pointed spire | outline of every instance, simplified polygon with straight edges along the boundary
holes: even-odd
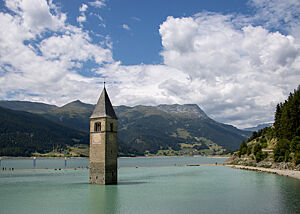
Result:
[[[105,87],[105,84],[104,87],[99,99],[93,112],[90,118],[95,118],[106,117],[110,118],[117,119],[117,117],[114,111],[113,107],[111,103]]]

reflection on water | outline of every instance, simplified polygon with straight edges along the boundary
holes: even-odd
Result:
[[[116,185],[101,186],[99,185],[89,185],[89,204],[88,208],[90,214],[97,214],[101,213],[106,214],[111,214],[120,213],[118,210],[118,186]]]
[[[36,157],[34,157],[33,162],[33,167],[36,168]]]
[[[131,185],[144,184],[148,182],[133,182],[135,181],[131,182],[126,181],[128,182],[120,181],[119,181],[117,185]]]

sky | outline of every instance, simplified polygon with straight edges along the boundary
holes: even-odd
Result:
[[[275,108],[278,102],[283,102],[300,83],[300,0],[294,0],[180,0],[89,0],[83,1],[43,0],[0,0],[0,100],[22,100],[47,103],[61,106],[75,100],[80,100],[86,103],[96,103],[103,87],[104,77],[109,95],[113,105],[129,105],[188,104],[193,103],[198,104],[209,116],[217,121],[243,128],[273,121]]]

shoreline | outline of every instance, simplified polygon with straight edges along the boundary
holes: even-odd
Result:
[[[227,164],[229,165],[224,165],[230,167],[234,169],[238,169],[254,171],[269,173],[276,174],[282,176],[293,178],[299,180],[300,180],[300,171],[290,170],[285,170],[275,169],[259,167],[246,166],[240,165],[231,165]]]
[[[293,178],[297,180],[300,180],[300,171],[290,170],[271,169],[271,168],[256,167],[239,165],[232,165],[223,163],[221,164],[207,164],[177,165],[157,166],[140,166],[124,167],[120,167],[117,169],[122,170],[120,169],[138,168],[151,168],[172,167],[190,167],[211,166],[226,166],[235,169],[245,170],[261,172],[266,173],[270,173],[282,176]],[[4,172],[23,171],[54,171],[75,170],[85,170],[90,169],[85,167],[86,168],[66,168],[46,169],[18,169],[10,170],[12,169],[6,170],[0,170],[0,172]]]
[[[157,166],[131,166],[119,167],[118,170],[126,169],[130,169],[147,168],[160,168],[177,167],[192,167],[209,166],[226,166],[223,164],[189,164],[191,165],[188,164],[184,165],[175,165]],[[44,169],[13,169],[0,170],[0,172],[10,172],[27,171],[56,171],[73,170],[87,170],[90,168],[86,167],[79,167],[77,168],[56,168],[50,169],[52,168]]]
[[[36,159],[89,159],[89,157],[51,157],[39,156],[25,157],[20,157],[4,156],[0,156],[0,160],[11,159],[34,159],[34,157],[36,157]],[[124,157],[122,156],[117,158],[161,158],[178,157],[202,157],[213,158],[217,159],[226,158],[228,159],[230,157],[214,156],[197,156],[199,155],[191,156],[187,156],[181,155],[183,156],[144,156],[128,157]]]
[[[64,158],[69,159],[87,159],[90,157],[47,157],[39,156],[25,157],[21,157],[17,156],[19,157],[5,156],[0,156],[0,160],[11,159],[34,159],[34,157],[37,159],[66,159]]]

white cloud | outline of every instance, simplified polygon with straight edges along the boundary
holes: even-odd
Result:
[[[238,17],[207,13],[202,13],[192,17],[175,18],[170,16],[160,27],[159,31],[162,38],[163,49],[161,53],[164,60],[164,65],[147,65],[123,66],[118,64],[110,64],[102,73],[111,81],[117,80],[118,82],[111,86],[111,93],[115,104],[125,104],[130,105],[145,104],[152,105],[164,103],[196,103],[201,107],[211,116],[218,121],[233,124],[243,128],[261,123],[273,121],[275,107],[278,102],[283,101],[291,90],[298,86],[300,78],[300,47],[293,35],[284,35],[278,32],[272,32],[261,26],[245,25],[238,29],[234,23],[242,23]]]
[[[87,61],[95,62],[98,66],[103,66],[107,63],[113,62],[110,48],[105,45],[106,38],[103,45],[93,44],[87,33],[76,27],[65,23],[61,17],[66,17],[65,14],[50,14],[48,4],[42,1],[34,6],[35,10],[32,14],[28,7],[28,2],[18,1],[7,1],[12,5],[8,5],[9,9],[17,11],[17,15],[0,12],[0,73],[0,97],[6,99],[32,100],[55,104],[64,104],[72,100],[80,99],[88,102],[92,102],[97,99],[99,93],[96,89],[101,78],[97,77],[91,78],[85,77],[77,73],[77,70],[81,68]],[[38,18],[34,14],[45,14],[39,16],[43,17],[47,15],[49,19],[47,22],[41,21],[34,27],[30,21],[32,17]],[[43,32],[50,33],[44,36]],[[44,9],[48,7],[48,12]]]
[[[277,27],[292,27],[296,24],[300,22],[299,18],[300,14],[300,1],[296,0],[287,0],[283,1],[279,0],[251,0],[250,3],[253,6],[257,9],[255,17],[255,19],[262,20],[264,20],[266,26]]]
[[[250,0],[250,5],[256,9],[256,14],[251,19],[255,24],[259,24],[263,22],[265,27],[272,30],[277,29],[281,29],[282,33],[291,34],[294,36],[298,43],[300,42],[300,0],[287,0],[283,1],[279,0]]]
[[[84,102],[95,103],[100,93],[102,82],[101,75],[107,78],[109,94],[114,105],[153,105],[165,103],[196,103],[216,120],[244,127],[255,125],[264,122],[272,121],[274,108],[279,101],[283,101],[291,90],[297,87],[300,81],[300,45],[294,18],[289,18],[289,31],[285,34],[277,32],[270,28],[271,24],[256,24],[257,18],[211,13],[200,13],[192,17],[168,17],[161,25],[159,30],[162,40],[162,49],[161,54],[164,60],[162,65],[146,65],[124,66],[112,59],[112,43],[109,37],[104,37],[101,44],[94,44],[89,35],[80,28],[66,23],[66,14],[59,12],[53,3],[44,1],[16,0],[6,1],[6,6],[16,14],[0,12],[0,98],[7,99],[32,100],[60,105],[80,98]],[[86,77],[78,73],[89,60],[98,65],[90,71],[95,77]],[[88,4],[94,7],[102,5],[105,1],[96,1]],[[84,17],[88,7],[81,5],[80,10]],[[43,32],[50,32],[50,36],[43,37]],[[279,8],[276,13],[285,14]],[[79,18],[78,22],[82,22],[87,19]],[[277,26],[274,18],[272,26]],[[129,28],[125,23],[122,27]],[[253,19],[255,24],[251,25]],[[259,7],[258,3],[254,4]]]
[[[97,8],[101,8],[105,6],[106,5],[104,0],[97,0],[93,2],[89,2],[90,5]]]
[[[85,14],[81,14],[78,18],[77,16],[77,22],[82,23],[82,22],[86,22],[86,18]]]
[[[142,18],[135,17],[131,17],[131,19],[132,19],[137,22],[143,21],[140,19]]]
[[[122,28],[126,30],[130,30],[130,28],[127,24],[123,24],[122,27]]]
[[[286,36],[277,32],[273,33],[260,26],[254,27],[250,25],[244,27],[240,29],[235,28],[231,22],[232,17],[216,14],[211,14],[203,13],[194,17],[180,18],[168,17],[166,21],[161,25],[159,31],[162,37],[163,50],[160,54],[163,56],[165,65],[175,68],[184,72],[192,81],[190,84],[192,91],[199,92],[186,99],[199,104],[212,116],[219,121],[228,122],[241,126],[245,126],[250,125],[256,122],[259,123],[273,120],[273,110],[276,103],[286,98],[287,93],[299,84],[300,76],[300,46],[295,41],[294,37],[290,35]]]
[[[99,21],[103,22],[104,21],[102,17],[98,14],[94,13],[91,13],[91,15],[93,15],[99,19]]]
[[[77,22],[80,24],[83,24],[81,23],[86,22],[86,17],[85,13],[88,8],[89,7],[85,4],[81,4],[83,5],[79,8],[80,14],[79,18],[78,16],[77,18]]]
[[[108,62],[112,61],[112,58],[110,50],[92,44],[88,35],[84,33],[79,33],[81,34],[76,33],[76,34],[65,35],[61,36],[54,36],[43,40],[40,44],[40,49],[44,57],[48,60],[71,61],[77,60],[84,61],[89,60],[93,60],[99,64],[101,64],[104,62]]]
[[[50,8],[46,1],[38,0],[11,0],[5,2],[7,7],[11,10],[17,14],[22,21],[22,25],[28,29],[30,29],[30,32],[37,34],[46,29],[53,30],[57,30],[64,26],[64,21],[65,23],[66,18],[65,14],[61,13],[61,14],[50,14]]]
[[[82,5],[79,9],[80,12],[85,12],[87,10],[88,6],[86,4],[82,4]]]
[[[98,71],[102,74],[107,77],[107,82],[115,84],[108,84],[110,96],[113,97],[113,104],[116,105],[131,105],[131,106],[140,104],[147,105],[154,105],[164,103],[179,103],[187,95],[183,94],[175,93],[171,94],[166,91],[164,87],[166,86],[165,81],[177,81],[169,77],[179,78],[187,84],[188,84],[187,76],[182,71],[162,65],[144,65],[126,66],[122,66],[117,62],[107,66],[106,69]]]

